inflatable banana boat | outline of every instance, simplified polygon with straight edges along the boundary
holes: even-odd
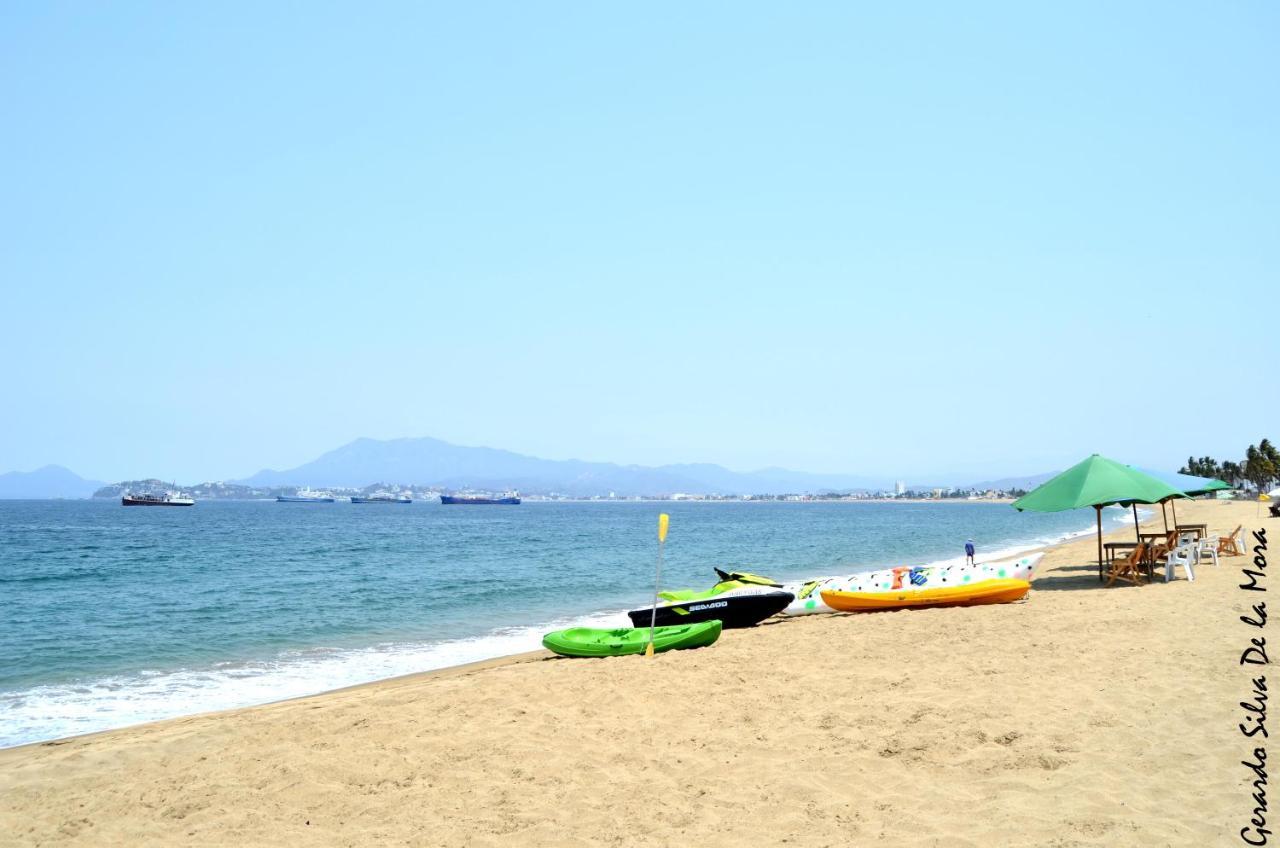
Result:
[[[992,581],[1011,580],[1029,584],[1044,553],[1036,553],[1016,558],[973,565],[959,565],[891,568],[839,577],[828,577],[783,584],[782,588],[793,593],[795,599],[782,613],[791,616],[824,612],[916,606],[1000,603],[1016,600],[1026,594],[1026,588],[1015,597],[1006,597],[1015,587],[996,588]],[[840,597],[840,608],[825,600],[828,593],[868,596],[861,598]],[[900,594],[909,595],[911,601],[897,599]],[[887,599],[872,597],[887,592]]]

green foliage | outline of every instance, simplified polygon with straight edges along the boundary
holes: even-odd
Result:
[[[1280,475],[1280,457],[1276,457],[1276,451],[1267,439],[1263,439],[1260,446],[1250,445],[1247,450],[1243,470],[1243,476],[1257,491],[1262,492],[1269,488],[1269,484]]]
[[[1265,438],[1259,443],[1259,452],[1264,456],[1280,471],[1280,451]]]
[[[1228,460],[1221,463],[1211,457],[1189,457],[1186,464],[1178,473],[1221,479],[1235,487],[1245,482],[1259,492],[1267,491],[1280,477],[1280,451],[1265,437],[1258,445],[1249,445],[1242,462]]]
[[[1221,474],[1221,466],[1211,457],[1206,456],[1199,459],[1190,456],[1185,466],[1179,469],[1179,473],[1205,477],[1218,478]]]
[[[1243,469],[1240,463],[1232,461],[1224,461],[1221,468],[1222,473],[1220,478],[1234,487],[1239,485],[1244,479]]]

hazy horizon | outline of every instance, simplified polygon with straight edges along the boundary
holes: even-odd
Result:
[[[1063,468],[1047,468],[1030,471],[1007,472],[997,469],[989,469],[984,473],[958,473],[941,470],[914,475],[881,475],[853,470],[788,468],[781,466],[767,466],[748,468],[720,466],[735,473],[747,474],[774,470],[833,477],[862,477],[877,481],[876,485],[890,486],[899,481],[917,485],[963,485],[1012,478],[1021,478],[1059,471]],[[99,478],[59,463],[45,463],[31,468],[17,469],[0,469],[0,475],[10,472],[29,473],[53,467],[70,471],[85,479],[111,484],[129,480],[152,479],[173,480],[186,484],[213,482],[232,482],[245,480],[263,472],[283,472],[302,465],[369,437],[360,437],[292,466],[264,466],[246,474],[212,476],[198,479],[189,479],[138,472],[111,478]],[[598,462],[613,464],[623,468],[636,466],[656,468],[692,464],[720,464],[699,462],[689,463],[665,463],[651,466],[622,460],[542,457],[526,454],[519,454],[545,460]],[[410,441],[422,439],[441,441],[432,436],[404,436],[372,440],[380,442]],[[469,445],[457,443],[447,443],[459,447],[508,450],[496,445]],[[1158,470],[1176,471],[1181,461],[1165,466],[1152,466]],[[386,481],[389,482],[423,482],[411,480]],[[379,481],[370,479],[367,483],[372,484]]]
[[[1,82],[11,129],[0,141],[0,271],[6,282],[5,332],[12,355],[0,378],[0,472],[60,464],[89,479],[234,479],[302,464],[353,439],[421,435],[541,457],[655,466],[691,462],[902,479],[1018,477],[1066,467],[1094,451],[1149,468],[1176,470],[1190,454],[1236,459],[1280,417],[1280,400],[1252,389],[1273,383],[1280,191],[1277,8],[1263,4],[1204,8],[1148,3],[1041,8],[1005,3],[901,9],[822,4],[784,11],[766,4],[478,8],[393,3],[373,9],[131,5],[14,4],[0,8]]]

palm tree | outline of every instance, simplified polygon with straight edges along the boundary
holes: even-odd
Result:
[[[1242,464],[1232,461],[1224,461],[1221,467],[1221,479],[1235,487],[1244,479]]]
[[[1267,440],[1263,440],[1263,450],[1251,444],[1247,449],[1244,465],[1244,476],[1255,488],[1260,493],[1266,490],[1270,481],[1277,477],[1278,469],[1276,463],[1272,460],[1275,450]]]
[[[1266,457],[1276,470],[1280,474],[1280,450],[1278,450],[1271,444],[1269,440],[1264,438],[1259,445],[1259,453]]]

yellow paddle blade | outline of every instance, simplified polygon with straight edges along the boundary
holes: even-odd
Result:
[[[650,657],[654,656],[654,644],[652,641],[647,644],[645,651],[645,656]]]
[[[669,515],[664,513],[659,515],[658,528],[658,537],[660,542],[665,542],[669,525]]]

